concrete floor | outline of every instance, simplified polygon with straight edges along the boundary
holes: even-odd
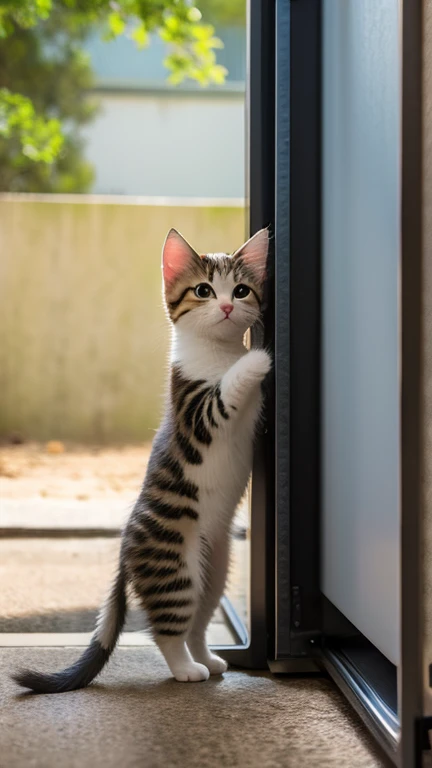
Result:
[[[85,539],[51,538],[26,539],[0,538],[0,646],[12,643],[14,633],[25,633],[30,636],[20,645],[45,644],[35,635],[50,633],[89,633],[93,631],[98,611],[115,571],[119,550],[119,540],[98,538]],[[227,593],[241,618],[247,624],[247,585],[249,548],[247,540],[233,540],[232,555],[232,565]],[[226,623],[221,610],[217,609],[210,627],[209,640],[212,644],[232,645],[235,640]],[[146,629],[146,619],[141,609],[131,601],[125,631],[129,633],[140,632],[137,645],[145,639],[141,632]]]
[[[180,684],[171,679],[161,655],[153,648],[118,649],[98,683],[83,691],[50,696],[22,695],[7,676],[16,666],[29,665],[48,670],[59,668],[77,658],[77,649],[14,649],[0,650],[0,674],[2,693],[0,716],[1,765],[8,768],[142,768],[280,768],[380,768],[387,764],[349,707],[330,681],[320,678],[300,679],[278,678],[266,674],[231,671],[206,683]]]
[[[119,550],[118,533],[126,518],[140,487],[148,458],[150,446],[95,447],[56,444],[54,453],[51,444],[26,443],[22,445],[0,445],[0,613],[0,647],[5,641],[5,633],[87,633],[93,629],[97,612],[116,569]],[[247,541],[238,539],[233,542],[233,557],[228,589],[229,597],[243,621],[247,624],[247,596],[249,547]],[[234,641],[219,610],[211,627],[211,642],[229,644]],[[135,632],[146,627],[142,611],[132,609],[129,613],[126,632]],[[237,527],[247,528],[248,514],[244,504],[237,514]]]

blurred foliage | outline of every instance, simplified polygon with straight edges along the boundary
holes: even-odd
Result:
[[[45,120],[36,115],[33,103],[27,98],[19,94],[12,94],[4,87],[0,91],[0,135],[6,139],[12,140],[16,139],[20,149],[12,160],[13,165],[18,168],[20,164],[25,163],[26,158],[39,162],[51,163],[60,151],[63,145],[63,138],[59,133],[60,124],[57,119]]]
[[[90,188],[93,178],[92,166],[83,159],[83,142],[79,135],[79,129],[94,117],[97,105],[86,95],[94,82],[89,60],[80,48],[88,30],[71,25],[69,15],[61,10],[54,9],[46,22],[33,27],[22,26],[13,21],[8,23],[8,36],[0,41],[0,190],[19,192],[85,192]]]
[[[217,64],[215,51],[222,46],[211,24],[203,23],[201,13],[190,0],[0,0],[0,189],[4,191],[75,192],[87,191],[92,181],[92,169],[83,159],[79,128],[95,115],[95,106],[85,95],[92,82],[90,63],[79,46],[96,25],[105,39],[113,39],[127,31],[139,46],[147,46],[150,34],[158,34],[169,45],[169,53],[164,62],[170,73],[169,78],[175,85],[188,78],[203,85],[224,83],[226,69]],[[207,17],[229,22],[230,6],[237,8],[237,0],[203,0]],[[220,15],[225,5],[225,16]]]
[[[219,26],[245,26],[246,22],[246,0],[197,0],[197,4],[206,22]]]

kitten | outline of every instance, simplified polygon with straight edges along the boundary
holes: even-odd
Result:
[[[76,663],[62,672],[51,674],[23,671],[13,677],[19,684],[38,693],[54,693],[77,689],[88,685],[102,669],[113,651],[125,621],[126,611],[126,587],[130,585],[148,616],[155,641],[163,654],[173,676],[179,681],[201,681],[226,670],[227,663],[209,650],[205,640],[206,629],[224,591],[229,558],[230,529],[235,511],[245,491],[251,470],[254,432],[262,406],[261,384],[271,365],[269,355],[263,350],[248,351],[243,343],[244,334],[259,318],[269,241],[267,229],[260,231],[231,256],[219,253],[199,256],[175,229],[168,233],[163,250],[163,276],[166,307],[173,326],[170,389],[164,417],[155,439],[143,487],[123,533],[118,573],[110,594],[100,613],[91,643]]]

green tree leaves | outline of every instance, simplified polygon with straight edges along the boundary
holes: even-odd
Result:
[[[91,85],[91,69],[78,45],[96,25],[105,39],[111,39],[127,33],[140,48],[149,44],[151,34],[158,34],[168,47],[168,54],[164,62],[169,74],[169,81],[176,85],[188,79],[202,86],[223,84],[227,71],[216,61],[216,51],[224,45],[215,35],[213,25],[203,22],[201,12],[191,0],[0,0],[0,189],[44,191],[86,191],[92,179],[91,168],[82,160],[80,139],[76,129],[94,116],[95,108],[84,94]],[[212,14],[221,12],[221,8],[238,16],[240,0],[202,0],[202,6]]]
[[[15,152],[10,152],[10,162],[17,168],[26,164],[27,159],[36,162],[52,164],[60,152],[64,142],[59,119],[45,119],[37,115],[30,99],[18,94],[11,93],[4,87],[0,91],[0,136],[10,141],[11,147],[15,145]]]

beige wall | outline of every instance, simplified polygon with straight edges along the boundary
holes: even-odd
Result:
[[[177,227],[198,251],[233,250],[243,241],[245,233],[244,208],[239,201],[188,201],[129,198],[0,196],[0,437],[19,430],[26,438],[47,439],[58,438],[96,442],[150,439],[158,421],[162,405],[169,333],[161,301],[160,251],[165,235],[171,226]]]

